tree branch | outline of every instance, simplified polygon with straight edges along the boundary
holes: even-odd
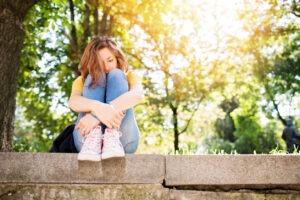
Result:
[[[269,97],[270,98],[275,110],[276,110],[277,114],[277,116],[279,119],[283,124],[284,125],[286,125],[286,120],[282,117],[278,108],[279,103],[278,105],[275,101],[275,100],[274,96],[271,94],[270,89],[267,84],[266,86],[265,84],[265,87],[267,94]]]
[[[198,110],[199,109],[200,101],[201,103],[204,98],[204,96],[202,96],[200,100],[199,102],[198,100],[198,104],[196,108],[196,110],[195,108],[191,115],[189,119],[188,119],[186,124],[182,131],[179,132],[179,135],[185,132],[186,132],[187,128],[188,130],[189,125],[193,118],[195,114]]]

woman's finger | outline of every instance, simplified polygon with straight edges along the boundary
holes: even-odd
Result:
[[[120,116],[124,117],[125,115],[126,114],[122,111],[119,111]]]
[[[115,114],[115,119],[122,120],[124,116],[124,114],[119,112]]]
[[[116,119],[115,124],[118,128],[121,124],[121,121],[123,120],[117,120]]]
[[[80,129],[80,133],[81,133],[84,138],[85,136],[85,130],[86,129],[82,128]]]
[[[105,125],[109,128],[112,128],[111,122],[110,124],[109,122]]]
[[[109,122],[106,120],[101,122],[103,122],[103,124],[107,125],[105,126],[109,128]]]
[[[80,128],[81,124],[79,122],[75,128],[76,130],[80,130]]]

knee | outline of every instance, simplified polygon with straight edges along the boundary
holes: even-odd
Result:
[[[107,78],[110,79],[118,79],[123,77],[124,79],[125,77],[125,73],[121,70],[117,68],[112,70],[108,73]]]
[[[80,134],[78,130],[74,130],[73,133],[74,144],[78,152],[80,152],[83,145],[83,138],[81,134]]]
[[[134,154],[136,151],[137,150],[139,141],[138,140],[130,142],[125,145],[124,146],[124,150],[126,154]]]

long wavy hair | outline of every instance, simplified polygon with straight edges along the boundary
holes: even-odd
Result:
[[[121,69],[122,71],[127,72],[128,68],[128,63],[126,59],[125,55],[121,49],[120,49],[115,41],[110,38],[106,36],[101,36],[93,39],[86,47],[80,62],[80,65],[79,70],[81,74],[84,83],[89,73],[92,79],[92,80],[88,87],[90,87],[95,84],[99,86],[99,77],[102,76],[104,80],[104,84],[106,81],[104,61],[101,58],[99,53],[99,49],[100,50],[107,47],[116,58],[117,62],[117,68]]]

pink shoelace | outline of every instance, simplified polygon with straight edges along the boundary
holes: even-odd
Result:
[[[110,147],[119,147],[123,145],[120,145],[120,142],[119,137],[121,137],[121,132],[118,131],[114,129],[106,129],[106,132],[103,139],[104,139],[104,145]]]
[[[101,128],[98,128],[98,127],[94,129],[93,130],[86,138],[84,142],[84,144],[82,148],[82,151],[86,151],[90,150],[94,151],[96,150],[99,154],[101,150],[101,136]]]

